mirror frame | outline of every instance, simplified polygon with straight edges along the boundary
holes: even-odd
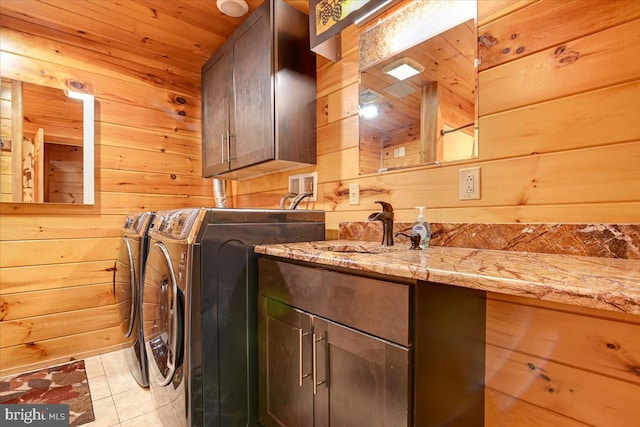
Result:
[[[89,94],[72,91],[53,86],[45,86],[60,90],[67,96],[74,99],[81,100],[83,105],[83,203],[38,202],[7,201],[1,203],[8,204],[12,203],[19,204],[47,204],[76,205],[95,205],[95,97]],[[3,76],[1,77],[13,80],[19,80],[13,77]],[[39,83],[26,82],[43,86]]]
[[[477,1],[459,0],[439,0],[435,1],[420,1],[412,2],[394,11],[387,17],[381,20],[375,25],[361,32],[359,36],[359,94],[361,90],[361,73],[380,63],[446,31],[473,19],[477,28]],[[475,83],[475,126],[472,157],[446,161],[449,163],[474,159],[478,157],[478,107],[477,44],[473,44],[476,50],[474,65],[476,70]],[[440,166],[442,161],[428,162],[380,169],[376,172],[362,172],[359,159],[359,174],[364,175],[394,170],[432,165]],[[359,130],[362,125],[362,116],[359,116]],[[359,148],[362,143],[359,131]],[[359,99],[358,106],[362,107]]]

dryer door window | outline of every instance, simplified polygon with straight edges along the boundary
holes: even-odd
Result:
[[[135,293],[136,287],[136,281],[134,260],[134,256],[131,243],[127,237],[123,237],[120,247],[118,258],[116,261],[115,270],[113,281],[114,294],[117,302],[122,331],[125,337],[129,337],[133,331],[136,302],[136,297]]]
[[[145,346],[148,354],[150,379],[163,386],[170,383],[178,365],[180,363],[183,325],[182,294],[177,285],[170,257],[166,248],[161,242],[155,242],[151,249],[146,262],[143,301],[143,314]]]

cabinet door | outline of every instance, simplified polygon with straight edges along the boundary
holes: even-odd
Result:
[[[229,148],[228,143],[230,100],[231,57],[228,50],[224,49],[211,58],[210,62],[203,68],[202,78],[203,132],[203,176],[208,177],[229,170]]]
[[[259,389],[261,422],[268,427],[274,426],[303,427],[313,426],[313,393],[311,369],[311,316],[275,301],[259,296],[258,301],[259,329]]]
[[[316,383],[314,427],[338,426],[343,427],[382,427],[397,426],[408,427],[410,418],[409,393],[410,389],[409,370],[410,354],[409,350],[320,318],[314,317],[313,324],[315,347],[313,365]]]
[[[231,169],[233,170],[274,158],[274,124],[272,78],[272,39],[268,9],[263,7],[256,10],[249,19],[253,20],[244,33],[238,35],[233,44],[233,92],[234,96],[231,120],[232,131],[230,144],[231,148]]]

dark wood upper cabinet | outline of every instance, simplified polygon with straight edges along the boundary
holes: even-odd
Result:
[[[316,163],[316,92],[315,55],[309,50],[308,27],[308,16],[280,0],[267,0],[249,16],[202,68],[203,177],[217,176],[234,179],[243,178]]]

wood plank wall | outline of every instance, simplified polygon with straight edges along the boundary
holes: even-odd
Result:
[[[379,174],[358,176],[358,60],[357,43],[358,29],[351,27],[343,35],[343,59],[336,63],[318,60],[318,165],[305,171],[319,171],[319,201],[306,206],[327,210],[328,238],[335,237],[339,221],[364,221],[368,214],[379,209],[373,202],[380,199],[393,203],[398,221],[413,221],[417,204],[427,206],[426,217],[432,221],[453,222],[508,223],[639,223],[640,219],[640,73],[640,4],[637,0],[606,2],[575,0],[479,0],[479,32],[491,46],[483,48],[479,77],[479,159],[472,161]],[[486,426],[635,426],[640,418],[640,321],[638,317],[490,294],[487,309]],[[234,183],[236,206],[275,206],[286,191],[288,172]],[[458,201],[458,168],[472,165],[481,167],[481,201]],[[351,183],[360,183],[360,206],[348,205],[348,188]]]
[[[361,221],[380,207],[373,202],[380,199],[393,203],[398,221],[415,220],[414,206],[427,206],[427,218],[434,221],[499,223],[506,222],[640,222],[640,176],[636,172],[640,151],[640,122],[637,118],[640,96],[640,44],[638,40],[638,2],[633,0],[608,2],[512,0],[480,0],[480,34],[488,32],[502,41],[491,49],[483,49],[484,58],[479,73],[479,159],[377,174],[358,175],[358,27],[351,26],[343,34],[343,59],[335,64],[319,57],[317,75],[318,165],[300,171],[317,171],[319,178],[319,201],[304,206],[326,209],[329,233],[334,236],[340,221]],[[287,192],[287,172],[235,183],[234,190],[237,206],[272,207]],[[482,200],[458,201],[458,168],[480,165]],[[360,183],[360,206],[349,206],[348,185]],[[508,55],[500,52],[509,47]]]
[[[150,25],[136,29],[144,33],[126,40],[126,28],[117,29],[114,22],[100,22],[110,15],[100,8],[115,5],[107,2],[97,2],[78,11],[65,11],[64,7],[75,7],[77,2],[38,3],[34,2],[3,2],[0,16],[2,68],[3,76],[67,90],[67,82],[77,81],[96,97],[96,131],[95,206],[77,206],[54,204],[0,204],[0,375],[64,361],[121,347],[124,340],[119,329],[117,307],[112,288],[112,270],[119,246],[120,227],[127,212],[213,205],[211,180],[201,178],[200,139],[200,67],[205,57],[186,54],[167,67],[146,50],[141,39],[153,40],[155,31],[176,25],[162,12]],[[77,15],[79,28],[86,26],[112,32],[113,39],[95,37],[94,33],[66,31],[61,21]],[[36,8],[47,8],[46,13]]]

